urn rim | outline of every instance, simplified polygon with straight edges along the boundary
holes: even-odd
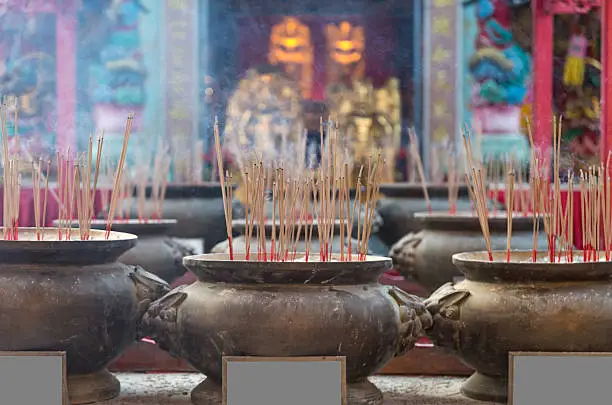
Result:
[[[141,220],[131,218],[133,219],[117,219],[113,220],[111,229],[116,232],[138,235],[165,235],[165,232],[177,225],[177,219],[151,219]],[[91,224],[91,229],[105,230],[107,222],[106,219],[92,219]],[[79,224],[77,220],[72,220],[72,228],[78,228]],[[53,220],[53,226],[57,227],[59,223],[59,220]]]
[[[266,233],[266,237],[271,236],[273,226],[271,225],[275,224],[277,235],[280,230],[280,220],[273,221],[270,219],[266,219],[264,222],[263,227]],[[232,230],[241,234],[245,232],[246,223],[246,219],[242,218],[232,220]],[[318,231],[318,226],[319,222],[317,219],[307,222],[308,228],[305,227],[306,223],[302,225],[301,230],[302,236],[307,228],[309,233],[311,226],[313,234],[316,234]],[[336,219],[333,224],[334,228],[334,235],[339,235],[342,227],[342,224],[340,220]],[[294,228],[297,232],[298,223],[295,223]],[[348,220],[344,225],[344,229],[346,230]],[[258,222],[256,228],[262,228]],[[350,222],[348,225],[350,226]]]
[[[103,264],[115,262],[121,255],[136,245],[138,237],[133,234],[114,231],[110,231],[109,240],[105,238],[106,230],[90,229],[92,239],[86,240],[81,240],[79,235],[78,228],[72,228],[71,240],[58,240],[59,229],[55,227],[49,227],[41,228],[43,235],[42,241],[37,239],[36,228],[28,227],[19,228],[19,240],[0,240],[0,264],[46,264],[69,265],[86,265]]]
[[[398,182],[394,183],[385,183],[380,185],[379,192],[389,198],[400,198],[423,199],[425,198],[422,185],[419,183]],[[427,187],[428,196],[431,198],[448,198],[448,186],[444,185],[431,185],[430,183]],[[458,197],[463,198],[468,197],[468,188],[464,185],[459,185],[457,188]]]
[[[582,261],[583,251],[575,250],[573,254],[576,261],[571,263],[563,262],[550,263],[547,259],[549,255],[547,251],[540,251],[536,253],[536,262],[532,262],[533,254],[531,250],[512,250],[510,263],[506,261],[507,254],[506,250],[492,251],[494,261],[489,261],[487,251],[457,253],[452,256],[452,262],[466,277],[466,279],[474,281],[497,282],[566,281],[597,280],[612,278],[612,260],[605,260],[605,252],[598,252],[599,261],[588,262]]]
[[[243,252],[234,254],[236,260],[229,260],[229,253],[208,253],[206,254],[187,256],[183,258],[183,265],[198,277],[199,281],[256,284],[287,284],[320,285],[355,284],[377,283],[381,274],[392,269],[392,259],[387,257],[368,255],[364,261],[357,261],[357,254],[353,253],[353,261],[318,261],[318,254],[313,254],[308,262],[304,261],[297,261],[275,262],[256,260],[257,256],[253,254],[254,258],[247,261]],[[298,252],[296,256],[297,260],[305,260],[305,253]],[[333,254],[333,258],[339,258],[339,254]]]
[[[164,193],[165,200],[184,199],[196,198],[197,199],[214,199],[222,197],[222,187],[220,182],[206,182],[205,183],[195,184],[184,184],[176,183],[167,185]],[[149,185],[146,189],[146,196],[151,197],[153,188]]]
[[[470,211],[459,211],[454,214],[452,214],[447,211],[434,211],[432,212],[416,212],[413,217],[423,224],[423,229],[431,229],[451,231],[456,231],[467,230],[481,232],[481,227],[478,216]],[[488,221],[490,232],[507,232],[507,223],[508,217],[506,212],[499,212],[495,214],[489,214]],[[519,213],[513,213],[512,218],[512,227],[513,231],[533,231],[533,215],[526,216]],[[542,220],[540,216],[539,220]]]

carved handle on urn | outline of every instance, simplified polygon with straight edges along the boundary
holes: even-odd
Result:
[[[424,331],[432,326],[432,317],[419,297],[407,293],[395,286],[391,286],[387,292],[392,298],[398,307],[400,320],[400,340],[395,355],[398,356],[402,355],[414,347],[415,343],[424,335]]]
[[[389,257],[392,258],[394,266],[401,275],[408,278],[413,278],[414,280],[418,280],[418,276],[415,267],[415,261],[417,250],[423,238],[423,233],[421,232],[409,233],[403,237],[392,246],[389,252]]]
[[[168,246],[171,250],[172,255],[174,259],[175,265],[175,271],[174,278],[177,278],[185,274],[187,270],[183,264],[183,258],[186,256],[195,255],[196,251],[192,248],[180,242],[174,238],[168,237],[164,239],[164,244]]]
[[[188,295],[183,291],[188,285],[180,285],[150,305],[141,320],[139,331],[139,335],[143,337],[149,337],[153,339],[161,349],[166,351],[176,357],[180,357],[181,352],[180,339],[180,334],[178,324],[179,307],[184,302]]]
[[[130,268],[129,276],[133,284],[137,302],[134,322],[139,326],[144,314],[152,303],[170,291],[170,287],[168,283],[155,275],[145,270],[139,266],[129,266]]]
[[[427,330],[427,334],[434,343],[439,346],[456,351],[458,350],[460,343],[461,317],[461,306],[470,295],[469,291],[456,288],[454,284],[449,282],[443,285],[424,301],[425,306],[433,318],[433,326]]]

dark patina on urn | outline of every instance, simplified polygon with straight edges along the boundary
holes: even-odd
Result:
[[[142,332],[155,339],[161,348],[187,360],[208,378],[192,391],[192,403],[199,405],[221,405],[222,356],[265,356],[284,357],[307,356],[346,356],[346,374],[348,386],[348,403],[352,405],[378,404],[382,403],[382,394],[367,378],[395,356],[402,354],[412,347],[424,329],[431,326],[431,317],[418,298],[405,293],[396,287],[378,284],[379,276],[392,266],[389,258],[370,256],[364,261],[305,262],[301,253],[294,262],[245,261],[243,254],[231,262],[225,253],[185,257],[184,264],[198,277],[198,281],[188,286],[179,286],[151,306],[143,318]]]
[[[105,231],[91,230],[91,240],[58,240],[58,228],[46,228],[42,230],[45,239],[37,240],[35,228],[20,228],[18,241],[0,240],[0,332],[0,351],[66,351],[68,393],[71,404],[86,404],[105,400],[118,396],[120,389],[120,383],[105,367],[120,355],[125,348],[136,340],[140,319],[150,303],[169,291],[169,285],[162,280],[138,267],[125,265],[117,261],[119,256],[135,245],[137,236],[113,231],[105,240]],[[78,239],[78,229],[72,236]]]
[[[417,232],[422,229],[422,222],[414,218],[414,214],[418,212],[428,212],[429,208],[421,185],[410,183],[381,184],[380,189],[382,196],[379,202],[379,213],[382,218],[382,223],[378,234],[384,243],[391,246],[408,233]],[[448,187],[443,185],[429,185],[427,189],[432,212],[450,212]],[[467,211],[471,210],[467,186],[459,186],[457,196],[456,211]]]
[[[434,326],[427,332],[435,344],[451,350],[476,371],[466,382],[460,391],[472,399],[506,402],[508,392],[508,352],[612,352],[612,264],[608,261],[591,262],[549,263],[547,251],[539,253],[534,264],[531,251],[513,251],[510,262],[506,262],[506,251],[496,251],[493,255],[494,261],[489,261],[487,252],[460,253],[453,256],[453,261],[466,278],[458,284],[448,283],[432,294],[425,302],[434,319]],[[582,259],[582,252],[574,252],[574,256]]]
[[[447,212],[415,213],[414,218],[421,223],[422,230],[415,233],[409,233],[402,238],[391,248],[389,255],[393,260],[395,268],[405,277],[410,277],[420,284],[430,293],[444,284],[462,278],[462,274],[452,262],[452,255],[456,253],[479,251],[486,249],[478,216],[469,212],[459,212],[453,215]],[[511,249],[526,250],[533,248],[533,217],[515,214],[512,219],[512,226]],[[488,220],[492,250],[502,250],[507,248],[507,216],[505,212],[497,215],[490,215]],[[538,240],[538,249],[545,249],[547,245],[545,232],[540,232]]]

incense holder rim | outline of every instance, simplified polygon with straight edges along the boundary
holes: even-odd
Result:
[[[246,220],[243,218],[232,220],[232,230],[241,234],[246,233]],[[277,236],[280,229],[280,220],[273,221],[267,218],[264,222],[264,227],[267,237],[271,236],[273,223],[276,227]],[[308,227],[306,228],[306,223],[302,224],[301,232],[303,238],[306,229],[310,232],[311,224],[313,235],[317,235],[319,222],[319,221],[315,219],[307,223]],[[340,220],[335,220],[333,224],[334,228],[334,236],[339,235],[342,227],[342,224]],[[259,227],[259,222],[253,224],[253,236],[255,237],[257,228]],[[344,226],[345,232],[346,230],[347,222],[350,227],[350,221],[349,221],[345,221]],[[295,222],[294,229],[297,231],[299,224]],[[353,226],[357,226],[357,221],[356,218],[353,222]]]
[[[452,262],[467,279],[473,281],[493,282],[502,281],[519,282],[542,281],[561,281],[594,280],[608,279],[612,278],[612,261],[583,262],[583,261],[569,263],[565,262],[532,262],[533,254],[531,250],[510,250],[510,262],[506,261],[507,254],[506,250],[492,251],[494,261],[489,261],[487,251],[457,253],[452,256]],[[547,259],[550,254],[546,251],[536,252],[536,259]],[[584,251],[578,250],[573,250],[573,257],[582,259]],[[600,259],[605,258],[605,251],[597,253]]]
[[[136,245],[138,237],[133,234],[115,231],[111,231],[109,239],[105,238],[106,230],[91,229],[91,233],[96,239],[83,240],[79,238],[78,228],[72,228],[72,236],[70,240],[57,240],[58,227],[46,227],[40,229],[47,235],[53,235],[56,239],[52,240],[46,239],[36,240],[36,228],[25,227],[19,229],[20,238],[26,234],[31,235],[31,239],[9,240],[0,239],[0,264],[49,264],[68,265],[103,264],[115,262],[124,253]]]
[[[154,234],[160,235],[163,234],[171,228],[177,225],[177,220],[173,219],[166,219],[141,221],[137,219],[129,219],[127,220],[114,220],[111,227],[112,231],[137,235]],[[106,219],[93,219],[91,222],[91,228],[98,230],[105,230],[107,222]],[[71,224],[73,228],[78,228],[78,221],[73,220]],[[57,227],[59,223],[57,219],[53,221],[53,226]]]
[[[210,253],[183,257],[183,265],[198,277],[199,281],[237,283],[278,284],[309,284],[314,285],[327,284],[331,285],[342,284],[358,284],[377,283],[381,274],[392,269],[392,258],[377,256],[366,256],[366,261],[357,261],[357,254],[353,253],[353,261],[319,261],[319,254],[314,251],[308,262],[304,261],[276,262],[257,260],[257,252],[250,253],[254,259],[247,261],[243,252],[235,254],[235,260],[230,260],[228,253]],[[295,256],[300,259],[305,258],[305,253],[299,251]],[[333,259],[339,259],[339,254],[332,254]],[[311,261],[314,257],[318,261]]]
[[[391,198],[401,198],[424,199],[425,197],[421,183],[397,182],[398,183],[385,183],[380,185],[379,191],[384,197]],[[427,189],[430,198],[443,199],[448,199],[448,185],[428,184]],[[467,185],[458,185],[457,190],[458,198],[465,198],[469,197]]]
[[[478,215],[469,211],[464,211],[458,212],[453,215],[445,211],[434,212],[431,213],[427,212],[418,212],[414,214],[415,219],[422,223],[424,229],[439,229],[449,231],[456,227],[460,230],[476,230],[481,231],[480,223]],[[505,212],[500,212],[496,215],[490,214],[488,217],[489,230],[492,232],[507,232],[507,225],[508,217]],[[516,231],[533,231],[533,215],[525,216],[519,213],[514,213],[512,217],[512,229]],[[540,216],[538,221],[542,222],[542,216]]]
[[[200,198],[222,198],[222,188],[221,183],[217,182],[207,182],[209,183],[193,184],[186,183],[184,184],[177,183],[167,184],[164,196],[166,200],[177,199]],[[146,192],[146,197],[150,198],[152,194],[152,187],[147,185]]]

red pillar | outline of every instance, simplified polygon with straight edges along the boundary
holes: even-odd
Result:
[[[601,31],[602,37],[601,47],[602,61],[602,72],[601,99],[601,124],[600,145],[602,162],[605,162],[612,147],[612,122],[606,118],[612,114],[612,64],[609,60],[612,55],[612,5],[609,1],[601,1],[601,15],[602,27]]]
[[[553,93],[553,65],[552,61],[553,51],[553,14],[545,12],[543,0],[534,0],[532,3],[533,25],[533,64],[533,90],[534,94],[533,107],[533,134],[535,146],[548,156],[550,152],[552,141]]]

